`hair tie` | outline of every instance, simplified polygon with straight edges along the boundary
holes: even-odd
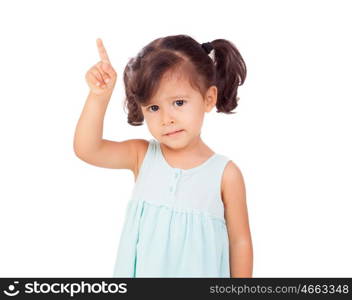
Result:
[[[201,45],[202,47],[206,52],[208,55],[211,51],[211,50],[215,49],[214,48],[210,42],[205,42],[207,43],[202,43]]]

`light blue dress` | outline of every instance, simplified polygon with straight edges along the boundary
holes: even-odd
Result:
[[[230,277],[229,258],[229,243],[223,204],[221,197],[221,182],[223,171],[229,159],[225,156],[216,153],[203,163],[191,169],[183,169],[171,167],[165,159],[161,150],[159,141],[150,138],[147,152],[143,161],[130,199],[128,203],[113,273],[113,277]]]

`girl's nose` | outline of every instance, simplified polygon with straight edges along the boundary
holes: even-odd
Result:
[[[162,121],[163,125],[167,125],[171,123],[174,123],[174,121],[173,117],[169,112],[165,111],[162,114]]]

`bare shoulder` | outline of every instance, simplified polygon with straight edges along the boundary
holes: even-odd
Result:
[[[138,139],[136,140],[137,152],[137,167],[134,173],[135,177],[135,182],[137,178],[138,177],[139,171],[145,156],[148,148],[149,142],[149,141],[142,139]]]
[[[230,199],[232,198],[228,196],[238,192],[243,192],[245,188],[245,185],[243,175],[239,167],[231,160],[226,164],[224,170],[221,183],[221,194],[223,202],[225,203]]]

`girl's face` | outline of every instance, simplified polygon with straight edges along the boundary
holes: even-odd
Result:
[[[200,137],[201,129],[205,112],[210,112],[213,107],[216,103],[217,97],[217,89],[214,85],[209,88],[204,99],[198,91],[192,88],[188,81],[180,76],[165,76],[161,81],[160,87],[155,95],[150,101],[147,106],[142,106],[142,111],[149,130],[154,138],[173,149],[182,148]],[[182,130],[180,132],[170,135],[167,134],[178,130]]]

